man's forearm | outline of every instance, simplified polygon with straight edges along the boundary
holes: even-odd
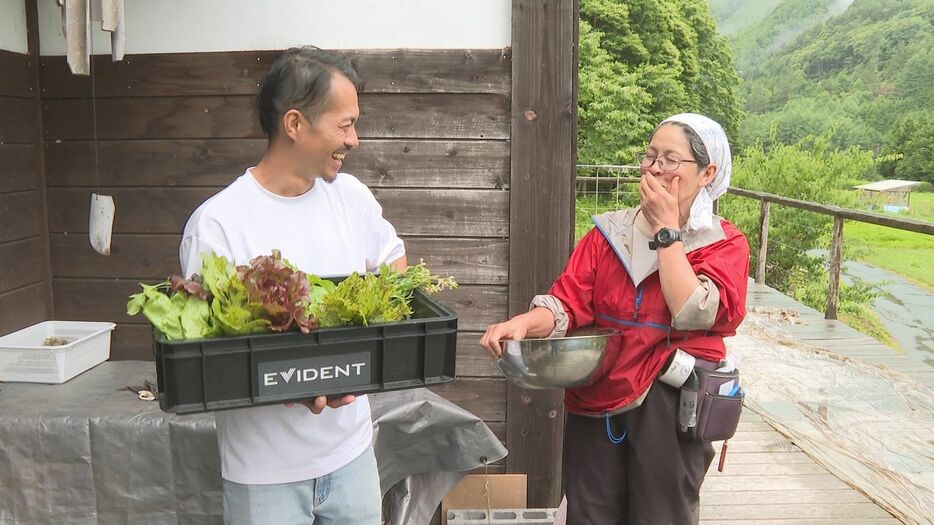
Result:
[[[407,257],[404,255],[399,258],[389,263],[390,268],[395,271],[399,271],[400,272],[405,270],[407,266]]]

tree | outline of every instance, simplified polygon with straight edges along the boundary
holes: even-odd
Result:
[[[739,78],[732,66],[731,54],[725,38],[717,34],[705,0],[581,0],[578,158],[580,163],[630,163],[637,151],[643,148],[649,133],[662,119],[677,112],[692,111],[703,113],[719,121],[731,136],[738,130],[741,113],[737,92]]]
[[[896,161],[884,164],[881,171],[885,177],[909,180],[918,180],[934,183],[934,111],[924,109],[908,113],[900,117],[889,133],[886,142],[887,146],[885,152],[899,156]]]

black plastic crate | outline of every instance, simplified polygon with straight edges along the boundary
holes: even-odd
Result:
[[[412,300],[413,317],[407,320],[367,326],[339,327],[315,330],[308,334],[293,332],[167,342],[161,333],[154,329],[154,346],[160,405],[164,411],[182,414],[282,403],[320,395],[361,394],[403,389],[443,383],[454,380],[457,328],[457,316],[452,310],[417,291]]]

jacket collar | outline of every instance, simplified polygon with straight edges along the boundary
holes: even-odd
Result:
[[[610,244],[625,267],[629,270],[628,261],[632,257],[629,248],[632,244],[633,229],[636,216],[642,206],[615,211],[607,212],[592,217],[596,226]],[[682,231],[682,240],[686,254],[727,238],[722,227],[720,218],[714,214],[711,227],[696,231]]]

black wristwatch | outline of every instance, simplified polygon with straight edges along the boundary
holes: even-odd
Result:
[[[682,235],[680,231],[667,228],[661,228],[655,235],[653,241],[649,241],[649,250],[655,250],[658,248],[664,248],[682,240]]]

